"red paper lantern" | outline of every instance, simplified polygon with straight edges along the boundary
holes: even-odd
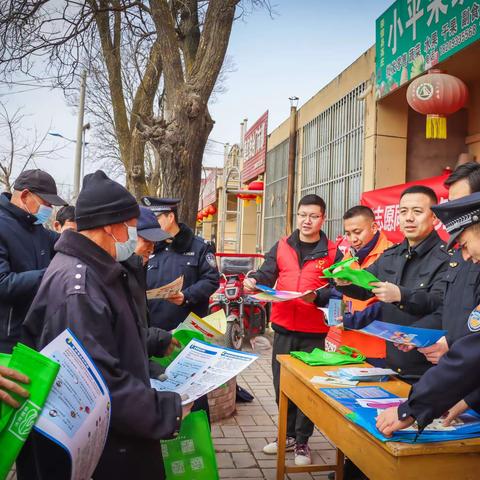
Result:
[[[208,206],[206,210],[207,210],[207,214],[210,216],[211,215],[213,216],[216,212],[217,211],[216,207],[212,204]]]
[[[443,139],[447,138],[447,129],[446,116],[454,113],[463,107],[466,103],[468,99],[468,91],[467,87],[463,81],[456,77],[443,73],[439,70],[430,70],[428,74],[419,77],[412,81],[407,90],[407,101],[412,109],[422,114],[427,115],[426,132],[426,138],[439,139]]]
[[[251,182],[248,186],[248,190],[264,191],[263,190],[264,186],[264,182],[262,181],[253,181],[255,182]]]
[[[198,222],[201,222],[203,218],[201,211],[197,213],[197,217],[196,217]]]

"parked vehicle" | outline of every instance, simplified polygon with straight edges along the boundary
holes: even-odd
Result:
[[[254,271],[256,258],[263,258],[263,255],[255,254],[217,253],[221,277],[219,289],[212,296],[209,308],[211,313],[224,308],[227,319],[227,328],[225,336],[227,346],[238,350],[242,349],[243,340],[264,334],[268,323],[270,306],[265,302],[260,302],[244,292],[243,283],[244,278]]]

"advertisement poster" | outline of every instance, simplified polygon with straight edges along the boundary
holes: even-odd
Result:
[[[90,480],[104,448],[110,421],[110,397],[108,389],[101,375],[86,351],[68,328],[40,352],[60,364],[60,369],[56,379],[35,427],[39,432],[53,440],[67,451],[71,459],[72,469],[71,480]]]
[[[239,374],[257,359],[257,355],[221,347],[194,339],[190,342],[167,368],[165,372],[166,379],[162,381],[155,379],[151,379],[151,386],[157,390],[176,392],[182,396],[183,404],[190,403],[211,391],[226,383],[232,378]]]

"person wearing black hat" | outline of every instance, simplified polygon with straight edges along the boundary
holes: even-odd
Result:
[[[34,296],[40,284],[42,277],[54,254],[53,247],[59,235],[43,227],[52,214],[52,205],[63,205],[67,203],[57,195],[57,189],[54,179],[46,172],[39,170],[26,170],[19,175],[15,181],[13,194],[3,192],[0,196],[0,352],[9,353],[20,338],[21,327]]]
[[[217,289],[219,285],[219,276],[215,256],[211,247],[205,240],[194,235],[193,231],[186,225],[178,222],[177,208],[181,200],[175,199],[165,199],[150,197],[142,197],[141,202],[155,214],[162,229],[172,235],[173,239],[158,242],[148,264],[147,277],[147,289],[153,289],[167,284],[183,275],[184,279],[182,292],[165,300],[151,300],[149,303],[152,325],[167,330],[173,330],[192,312],[202,317],[208,313],[209,298]]]
[[[23,340],[39,351],[67,328],[81,341],[101,373],[109,389],[111,400],[111,419],[105,447],[93,476],[93,480],[114,479],[156,480],[165,478],[159,439],[174,437],[179,430],[182,417],[189,413],[190,405],[182,408],[180,395],[172,392],[158,392],[150,387],[149,368],[146,346],[146,326],[135,306],[129,286],[129,273],[120,262],[127,260],[134,252],[137,239],[137,219],[140,213],[135,198],[122,186],[107,177],[102,170],[84,177],[83,187],[78,197],[75,212],[78,232],[67,230],[63,232],[55,247],[57,253],[47,270],[24,324]],[[34,433],[34,455],[40,478],[57,479],[69,479],[70,473],[65,454],[47,438]]]
[[[161,242],[173,238],[170,234],[161,228],[154,213],[146,207],[140,206],[140,215],[138,219],[137,228],[138,239],[135,253],[143,259],[144,264],[148,264],[149,257],[154,253],[155,243]]]
[[[406,428],[416,422],[420,431],[434,420],[449,412],[444,421],[446,426],[457,416],[469,407],[480,413],[480,377],[478,373],[480,362],[480,305],[476,305],[470,313],[467,324],[468,328],[472,334],[461,337],[454,341],[447,353],[440,358],[439,364],[428,370],[412,388],[408,400],[397,408],[387,409],[378,416],[377,427],[380,432],[389,437],[396,431]],[[465,261],[471,261],[476,264],[480,263],[480,191],[465,197],[432,207],[436,215],[444,224],[449,236],[448,248],[458,243]],[[458,305],[462,299],[457,300]]]

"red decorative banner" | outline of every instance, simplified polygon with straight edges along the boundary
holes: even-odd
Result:
[[[246,133],[244,137],[244,160],[241,175],[241,179],[242,183],[245,183],[261,174],[265,172],[265,167],[267,147],[268,109],[253,125]]]
[[[414,185],[423,185],[432,188],[436,193],[440,203],[448,202],[448,192],[444,185],[444,181],[448,178],[450,172],[438,176],[385,188],[364,192],[361,197],[361,204],[370,207],[374,212],[376,221],[391,242],[400,243],[404,238],[399,229],[399,217],[398,213],[400,194],[407,188]],[[443,239],[448,239],[448,235],[444,227],[440,222],[435,228]]]

